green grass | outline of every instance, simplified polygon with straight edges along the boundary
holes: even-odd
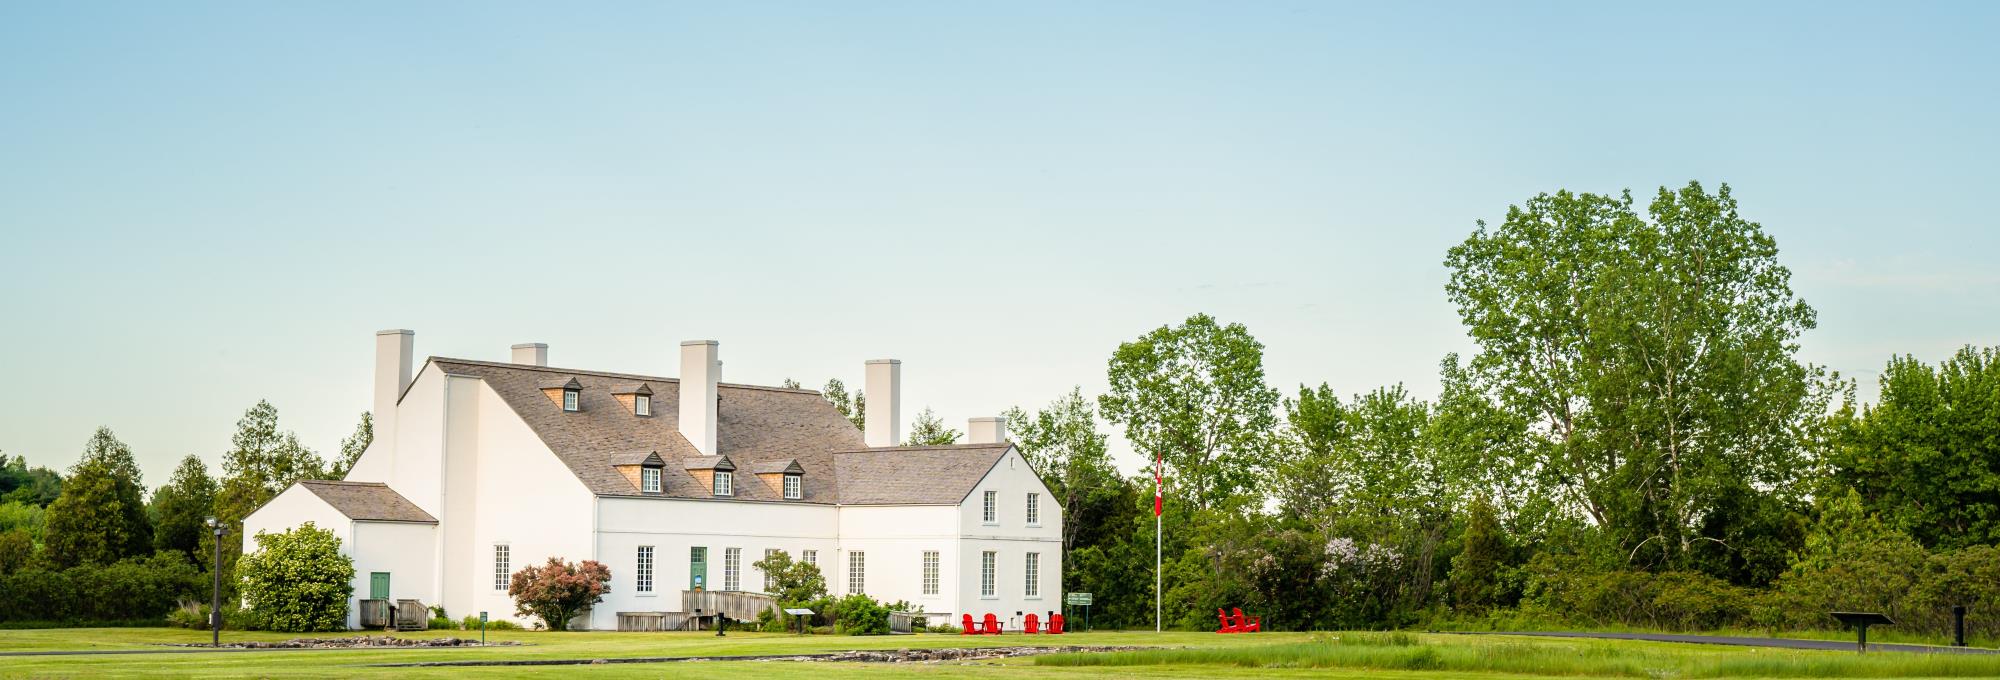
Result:
[[[1512,680],[1529,678],[1938,677],[2000,676],[2000,658],[1877,653],[1861,658],[1845,653],[1620,641],[1393,633],[1215,635],[1211,633],[1155,633],[1134,631],[1048,636],[966,636],[944,635],[853,637],[734,633],[722,639],[706,633],[614,633],[490,632],[489,639],[522,641],[517,647],[11,657],[0,657],[0,677],[445,677],[476,673],[483,677],[639,677],[686,676],[770,680],[859,676],[888,678],[953,677],[1099,680],[1120,677],[1242,678],[1307,675],[1312,677]],[[1134,652],[1056,655],[961,664],[838,664],[782,662],[703,662],[696,664],[614,664],[583,666],[384,669],[370,664],[428,661],[519,659],[575,659],[786,654],[857,650],[998,645],[1153,646],[1161,649]],[[0,631],[0,651],[158,649],[161,642],[206,642],[207,633],[178,629],[61,629]],[[260,632],[226,632],[225,640],[279,640],[296,635]],[[434,631],[408,634],[412,637],[465,636],[458,632]]]
[[[1330,669],[1420,671],[1583,677],[1685,678],[1793,678],[1816,677],[1873,678],[1944,677],[2000,677],[2000,656],[1882,653],[1863,656],[1852,653],[1601,640],[1350,633],[1273,645],[1151,650],[1094,654],[1061,654],[1033,658],[1036,665],[1064,667],[1221,666],[1267,669]]]

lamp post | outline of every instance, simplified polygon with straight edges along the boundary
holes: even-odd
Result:
[[[211,610],[210,614],[212,634],[212,646],[219,647],[219,636],[222,619],[220,611],[220,544],[227,528],[213,516],[206,518],[205,523],[210,529],[214,537],[214,560],[211,566],[213,584]]]

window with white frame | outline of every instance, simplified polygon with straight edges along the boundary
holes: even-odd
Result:
[[[984,492],[983,499],[983,510],[982,521],[986,524],[997,524],[997,491],[990,490]]]
[[[1039,526],[1039,493],[1028,493],[1025,500],[1025,516],[1026,524],[1030,526]]]
[[[1031,552],[1025,554],[1024,570],[1025,578],[1023,596],[1030,598],[1039,597],[1039,585],[1038,581],[1039,571],[1039,553]]]
[[[566,389],[563,395],[563,410],[569,412],[575,412],[579,410],[579,399],[580,393],[578,390]]]
[[[864,592],[865,584],[865,553],[861,551],[851,551],[848,556],[848,594],[859,594]]]
[[[494,544],[494,590],[508,590],[511,580],[510,561],[510,546],[506,544]]]
[[[713,473],[712,486],[712,493],[716,496],[729,496],[733,495],[733,472],[717,470]]]
[[[653,592],[654,560],[654,546],[638,546],[635,570],[635,592],[644,593]]]
[[[984,551],[981,558],[981,597],[994,597],[996,593],[996,571],[997,553],[993,551]]]
[[[641,469],[641,480],[642,492],[647,493],[661,493],[662,470],[661,468],[646,467]]]
[[[724,562],[724,582],[723,591],[737,591],[741,589],[740,584],[741,548],[730,547],[725,549]]]
[[[773,592],[775,585],[774,579],[772,573],[767,569],[759,569],[763,574],[763,588],[761,592],[768,593]],[[772,548],[766,548],[763,553],[763,558],[767,563],[779,550]]]
[[[922,595],[939,595],[939,571],[940,555],[938,551],[924,551],[922,555]]]
[[[802,560],[807,564],[817,566],[817,550],[809,550],[802,551]]]
[[[635,396],[634,408],[635,406],[635,415],[642,416],[651,416],[651,395],[639,394]]]
[[[786,499],[799,499],[802,497],[801,480],[801,475],[784,475],[782,484],[783,490],[783,497]]]

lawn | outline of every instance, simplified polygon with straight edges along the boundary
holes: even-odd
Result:
[[[845,637],[734,633],[722,639],[705,633],[578,633],[494,632],[488,639],[523,641],[520,647],[0,657],[2,677],[435,677],[476,672],[483,676],[552,676],[584,673],[596,677],[700,676],[719,678],[824,678],[830,673],[879,677],[1101,678],[1134,676],[1219,678],[1283,676],[1449,678],[1618,677],[2000,677],[2000,657],[1973,658],[1898,654],[1869,655],[1639,642],[1445,635],[1351,633],[1224,635],[1203,633],[1100,632],[1060,636],[950,636]],[[421,661],[759,655],[975,645],[1050,645],[1159,646],[1159,650],[1101,654],[1060,655],[970,663],[920,664],[836,664],[788,662],[721,662],[477,668],[382,668],[369,665]],[[158,650],[160,643],[206,641],[206,633],[176,629],[0,630],[0,652],[40,650]],[[231,632],[225,639],[286,639],[288,634]],[[441,631],[410,634],[429,638],[451,634]]]

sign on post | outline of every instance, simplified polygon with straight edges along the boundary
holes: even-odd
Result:
[[[1086,592],[1071,592],[1066,594],[1065,604],[1070,605],[1076,605],[1087,606],[1092,604],[1092,593]]]
[[[488,621],[488,611],[482,611],[479,613],[481,636],[481,645],[483,646],[486,642],[486,625]]]

